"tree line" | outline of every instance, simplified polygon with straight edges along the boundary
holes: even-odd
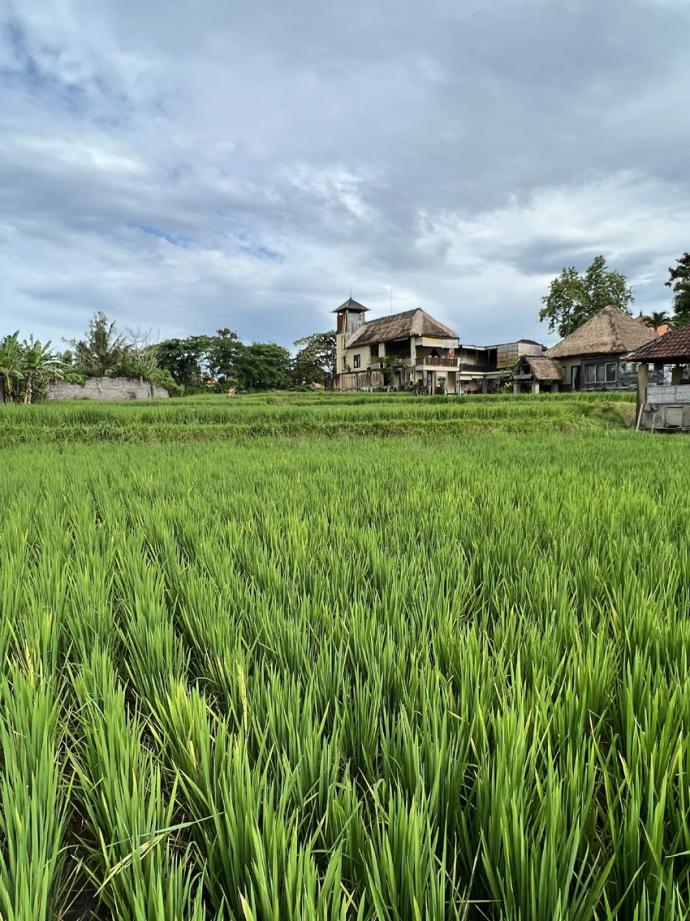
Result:
[[[274,343],[243,343],[232,329],[221,328],[213,335],[200,335],[179,339],[167,339],[156,346],[158,362],[187,393],[212,388],[226,389],[230,387],[247,390],[286,389],[312,385],[329,386],[333,378],[335,363],[335,332],[316,333],[295,341],[297,350],[294,356],[286,349]]]
[[[206,391],[287,389],[313,385],[328,386],[332,380],[335,363],[335,332],[317,333],[295,341],[296,355],[274,343],[243,343],[235,332],[227,328],[220,329],[213,335],[200,335],[154,342],[151,332],[137,330],[119,334],[115,322],[99,311],[91,319],[87,330],[81,338],[67,341],[68,348],[61,351],[54,349],[50,340],[43,343],[33,338],[20,340],[18,331],[4,337],[0,342],[0,402],[32,402],[44,395],[47,385],[58,379],[82,384],[87,377],[123,377],[138,378],[164,387],[173,395]]]
[[[197,335],[154,342],[150,333],[138,331],[121,334],[103,312],[97,312],[82,338],[66,341],[70,348],[60,351],[32,337],[20,341],[18,330],[0,340],[0,402],[32,402],[43,395],[49,382],[62,379],[81,383],[88,377],[124,376],[143,379],[166,388],[173,395],[206,391],[287,389],[313,385],[330,386],[335,374],[335,332],[316,333],[295,341],[296,354],[272,342],[243,343],[235,332],[225,327],[210,335]],[[566,267],[552,281],[538,317],[563,338],[611,303],[629,313],[635,296],[624,274],[609,268],[603,255],[598,255],[582,274],[574,266]],[[642,318],[650,327],[690,325],[690,252],[684,252],[670,269],[666,285],[673,292],[672,312],[656,311]]]
[[[539,315],[540,320],[547,323],[550,332],[557,331],[561,337],[565,337],[605,307],[612,304],[629,313],[634,299],[634,294],[625,276],[618,271],[609,269],[604,256],[599,254],[582,274],[573,266],[565,267],[551,283],[548,293],[542,298],[543,307]],[[641,318],[651,327],[658,328],[664,325],[678,327],[690,324],[690,252],[684,252],[668,270],[669,276],[665,284],[673,292],[672,311],[655,311]]]

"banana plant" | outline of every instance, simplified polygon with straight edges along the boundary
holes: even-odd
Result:
[[[49,341],[44,344],[32,337],[24,343],[21,351],[20,368],[24,382],[24,403],[28,404],[32,402],[36,387],[48,381],[64,377],[63,362],[51,350],[51,342]]]
[[[0,340],[0,403],[11,402],[15,383],[21,380],[23,376],[21,368],[22,349],[18,339],[18,331]]]

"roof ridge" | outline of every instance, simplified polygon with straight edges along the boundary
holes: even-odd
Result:
[[[613,344],[617,347],[622,346],[622,342],[619,333],[619,329],[616,320],[619,316],[613,311],[616,309],[614,305],[607,305],[603,310],[606,314],[607,319],[610,326]]]

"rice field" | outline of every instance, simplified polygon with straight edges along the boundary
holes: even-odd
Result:
[[[525,396],[454,397],[416,398],[406,394],[318,393],[275,393],[239,396],[232,399],[222,396],[206,396],[150,402],[100,403],[85,401],[45,403],[26,410],[23,406],[3,405],[0,427],[4,444],[86,442],[206,442],[258,436],[282,436],[301,437],[346,435],[361,436],[469,434],[479,432],[599,431],[604,428],[620,428],[634,419],[634,395],[628,393]]]
[[[174,921],[517,919],[681,919],[690,916],[690,440],[627,432],[610,399],[515,400],[515,412],[533,426],[519,432],[502,399],[461,403],[388,399],[301,404],[299,395],[284,403],[258,402],[231,409],[219,401],[141,406],[36,406],[0,415],[0,654],[0,918],[15,921],[92,918]],[[422,421],[406,436],[391,434],[396,411]],[[247,413],[239,437],[202,436],[237,424],[222,415]],[[385,420],[368,435],[363,419]]]

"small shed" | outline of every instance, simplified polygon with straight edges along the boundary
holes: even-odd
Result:
[[[523,355],[517,362],[511,375],[513,383],[513,392],[517,394],[527,392],[538,393],[544,388],[556,393],[562,380],[562,373],[558,364],[553,360],[543,355]]]
[[[690,324],[670,331],[626,356],[631,361],[638,362],[637,386],[637,427],[654,431],[690,431]],[[671,366],[671,383],[651,383],[650,378],[650,366],[655,370]]]

